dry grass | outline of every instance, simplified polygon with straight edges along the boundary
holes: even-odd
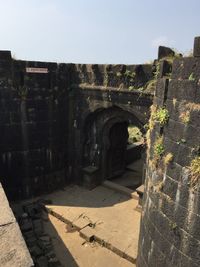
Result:
[[[164,164],[167,165],[171,162],[172,162],[173,158],[173,154],[172,153],[168,153],[164,158]]]
[[[190,120],[190,112],[188,109],[187,111],[181,112],[179,116],[180,120],[185,124],[188,124]]]
[[[177,101],[177,99],[175,98],[173,98],[172,102],[173,100],[173,105],[175,108]]]
[[[197,187],[196,186],[198,183],[200,179],[200,156],[196,156],[191,162],[189,169],[190,169],[191,177],[191,184],[193,187]]]
[[[189,111],[195,110],[196,111],[200,111],[200,104],[197,104],[193,102],[190,102],[185,105],[186,109],[191,110]]]

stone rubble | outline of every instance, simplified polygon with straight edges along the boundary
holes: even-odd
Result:
[[[49,202],[42,200],[40,200],[35,202],[27,204],[22,206],[24,213],[20,215],[18,219],[21,230],[30,253],[36,267],[61,267],[62,265],[56,257],[52,243],[51,239],[44,231],[42,212],[42,204]]]

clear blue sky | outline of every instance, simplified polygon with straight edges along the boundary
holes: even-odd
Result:
[[[0,50],[11,50],[15,57],[19,59],[63,62],[86,63],[122,63],[126,64],[143,63],[148,61],[157,57],[157,48],[159,44],[174,47],[183,52],[190,50],[193,46],[193,42],[194,36],[200,36],[200,0],[170,0],[166,1],[160,0],[0,0]]]

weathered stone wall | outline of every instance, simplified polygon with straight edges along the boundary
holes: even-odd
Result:
[[[1,180],[8,195],[11,199],[29,197],[55,189],[65,184],[66,180],[65,169],[67,162],[67,148],[66,144],[67,136],[67,123],[68,119],[66,94],[68,83],[68,70],[71,65],[62,64],[58,65],[54,63],[32,62],[21,61],[12,59],[10,52],[2,51],[0,54],[0,129],[1,136],[0,141],[0,172]],[[26,73],[26,67],[48,68],[48,73]]]
[[[149,109],[152,99],[151,94],[143,94],[142,89],[152,90],[150,85],[148,88],[148,81],[154,78],[155,65],[89,65],[63,64],[14,60],[9,51],[0,51],[0,131],[1,135],[0,142],[0,173],[1,181],[9,198],[16,199],[30,197],[54,190],[63,186],[69,182],[81,182],[81,160],[82,142],[84,134],[84,123],[87,116],[98,109],[110,107],[117,105],[121,108],[134,113],[135,117],[144,124],[148,119]],[[28,72],[26,68],[41,68],[43,73],[33,72]]]
[[[22,267],[30,267],[34,266],[33,262],[22,235],[18,224],[16,220],[10,207],[4,191],[0,182],[0,215],[1,213],[0,220],[0,266],[11,267],[9,266]]]
[[[149,145],[148,154],[146,179],[139,247],[139,254],[137,264],[138,267],[149,266],[147,267],[166,266],[195,267],[200,266],[200,191],[199,181],[200,174],[197,170],[200,166],[200,59],[199,46],[196,44],[193,57],[175,59],[173,65],[171,78],[162,77],[158,80],[150,122],[150,128],[147,139]],[[196,163],[196,172],[193,164]]]

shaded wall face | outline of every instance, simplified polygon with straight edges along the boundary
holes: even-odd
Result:
[[[45,192],[53,190],[65,184],[65,169],[67,162],[67,152],[66,147],[67,141],[67,111],[66,104],[67,100],[66,93],[67,80],[66,70],[67,66],[63,65],[58,66],[52,63],[28,62],[12,60],[8,52],[6,60],[0,56],[1,73],[0,96],[1,103],[0,108],[0,125],[1,129],[0,148],[0,170],[1,180],[8,195],[11,199],[29,197]],[[26,72],[26,67],[44,68],[48,70],[48,73],[30,73]]]
[[[126,153],[128,136],[128,132],[127,128],[128,124],[127,122],[120,122],[122,123],[117,123],[112,126],[109,133],[109,145],[107,153],[107,158],[106,175],[105,179],[111,178],[121,174],[123,173],[125,169]]]
[[[200,174],[194,175],[192,167],[195,161],[199,167],[200,161],[200,153],[199,149],[200,141],[200,64],[200,57],[188,58],[178,59],[174,61],[171,79],[162,78],[158,80],[154,104],[150,121],[150,130],[148,134],[148,143],[149,143],[146,179],[139,246],[138,267],[149,266],[147,267],[164,266],[200,266],[200,202],[200,192],[199,179]],[[162,110],[167,111],[169,116],[163,124],[159,119],[159,114]]]

